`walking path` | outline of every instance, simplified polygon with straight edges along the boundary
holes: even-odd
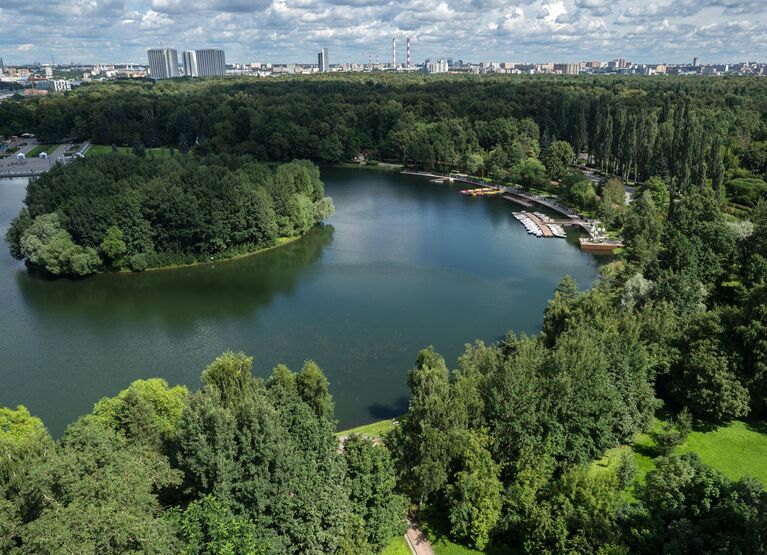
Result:
[[[420,529],[416,520],[409,516],[409,526],[405,535],[405,538],[413,555],[436,555],[434,550],[424,533]]]

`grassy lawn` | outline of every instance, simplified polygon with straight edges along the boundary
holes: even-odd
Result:
[[[710,431],[697,431],[690,433],[685,443],[677,448],[677,453],[696,452],[704,463],[716,469],[732,480],[737,480],[747,475],[753,476],[767,486],[767,424],[734,421],[729,424]],[[655,444],[650,434],[639,434],[632,446],[621,446],[608,450],[603,458],[595,462],[593,468],[595,472],[604,471],[617,465],[622,453],[628,449],[632,452],[639,471],[639,481],[643,481],[646,474],[654,469]],[[662,427],[663,421],[656,419],[653,427],[656,432]]]
[[[40,152],[45,152],[50,155],[54,150],[61,145],[55,144],[39,144],[32,149],[26,153],[26,157],[30,158],[39,156]]]
[[[112,145],[91,145],[86,154],[86,156],[92,156],[110,154],[114,151]],[[157,157],[170,157],[170,149],[166,148],[153,148],[151,149],[146,149],[147,155],[151,154]],[[133,152],[133,147],[127,147],[119,146],[114,148],[116,148],[116,152],[123,154],[129,154]]]
[[[699,454],[703,462],[717,469],[730,479],[737,480],[747,475],[753,476],[767,485],[767,423],[750,423],[739,421],[735,421],[727,426],[708,432],[692,432],[682,446],[678,449],[679,453],[694,451]]]
[[[410,549],[403,535],[398,537],[393,539],[388,546],[381,551],[379,555],[411,555]]]
[[[422,523],[421,527],[429,539],[437,555],[515,555],[522,552],[517,549],[506,545],[494,544],[490,544],[483,550],[478,550],[456,543],[448,538],[443,531],[448,526],[444,515],[433,515],[427,522]]]
[[[355,433],[370,437],[381,437],[384,433],[389,431],[395,427],[394,420],[388,419],[369,424],[337,432],[335,436],[343,436]]]

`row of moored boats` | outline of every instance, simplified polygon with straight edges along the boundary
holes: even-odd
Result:
[[[554,223],[554,220],[550,217],[544,214],[537,212],[532,213],[545,223],[555,237],[561,238],[565,238],[566,234],[564,229],[561,225]]]
[[[525,212],[514,212],[513,215],[525,228],[528,233],[537,237],[549,236],[548,234],[544,234],[544,232],[536,221],[531,218],[529,213]],[[546,226],[551,233],[551,236],[562,238],[566,237],[565,231],[561,225],[553,223],[553,221],[549,216],[536,212],[531,215],[533,215]]]

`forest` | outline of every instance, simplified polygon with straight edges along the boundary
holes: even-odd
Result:
[[[364,153],[372,159],[393,161],[441,171],[462,170],[502,181],[508,179],[534,185],[542,182],[541,166],[536,161],[555,140],[565,141],[604,173],[639,182],[656,175],[667,181],[675,191],[705,180],[730,200],[727,210],[738,215],[752,208],[757,197],[767,191],[767,84],[763,79],[735,78],[634,77],[448,76],[350,74],[343,76],[257,80],[248,79],[172,80],[154,83],[133,80],[88,84],[66,94],[0,103],[0,136],[32,131],[46,143],[66,137],[102,144],[144,148],[166,146],[184,152],[246,154],[262,161],[312,160],[318,163],[337,163]],[[591,193],[582,184],[574,194],[592,203]]]
[[[29,266],[53,275],[83,276],[99,271],[142,270],[246,254],[276,245],[281,240],[299,236],[334,212],[332,200],[325,196],[318,168],[309,161],[295,161],[272,168],[255,163],[248,156],[211,155],[203,158],[178,156],[165,159],[139,153],[127,155],[114,154],[77,160],[65,166],[59,165],[29,183],[24,207],[8,228],[7,239],[13,256],[26,261]]]
[[[259,175],[280,214],[270,183],[284,166],[312,173],[307,162],[292,162],[273,170],[232,161],[238,155],[277,162],[299,157],[323,163],[369,151],[371,156],[439,170],[467,169],[532,188],[553,187],[572,203],[585,202],[621,229],[625,247],[586,292],[565,275],[543,314],[541,332],[530,337],[509,331],[496,343],[471,342],[453,366],[429,346],[417,354],[408,376],[409,410],[380,442],[354,434],[341,443],[334,435],[332,388],[317,365],[308,361],[298,373],[278,365],[267,379],[253,377],[251,360],[242,353],[225,353],[203,371],[201,388],[195,392],[154,379],[136,381],[115,397],[102,399],[56,441],[26,408],[0,408],[0,546],[9,553],[377,553],[405,529],[407,511],[441,527],[458,544],[490,552],[544,554],[747,554],[767,552],[767,493],[763,482],[748,476],[734,480],[679,447],[693,431],[712,430],[739,419],[763,427],[767,412],[767,204],[762,192],[767,134],[767,82],[754,79],[526,79],[379,79],[351,77],[256,83],[237,81],[139,83],[90,86],[63,97],[0,105],[14,126],[32,126],[40,134],[68,133],[140,148],[160,144],[192,152],[170,164]],[[120,167],[120,161],[103,159],[55,170],[29,187],[27,223],[21,239],[47,214],[56,215],[59,227],[76,222],[70,172]],[[625,455],[616,466],[595,473],[594,461],[616,446],[627,445],[640,433],[653,434],[653,469],[640,479],[635,459]],[[606,175],[598,191],[571,170],[579,154]],[[626,179],[637,185],[628,207],[620,198]],[[44,129],[45,110],[56,111],[60,127]],[[112,222],[89,239],[104,243]],[[662,412],[664,425],[655,431],[652,423]],[[310,200],[321,203],[320,188]]]

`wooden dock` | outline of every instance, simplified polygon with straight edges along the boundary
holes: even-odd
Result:
[[[520,205],[526,208],[532,208],[533,204],[529,201],[521,197],[512,194],[507,192],[502,198],[508,201],[510,201]]]
[[[547,238],[554,237],[554,235],[548,225],[539,218],[539,217],[532,213],[528,212],[523,212],[523,214],[529,218],[539,228],[542,233],[542,236]]]

